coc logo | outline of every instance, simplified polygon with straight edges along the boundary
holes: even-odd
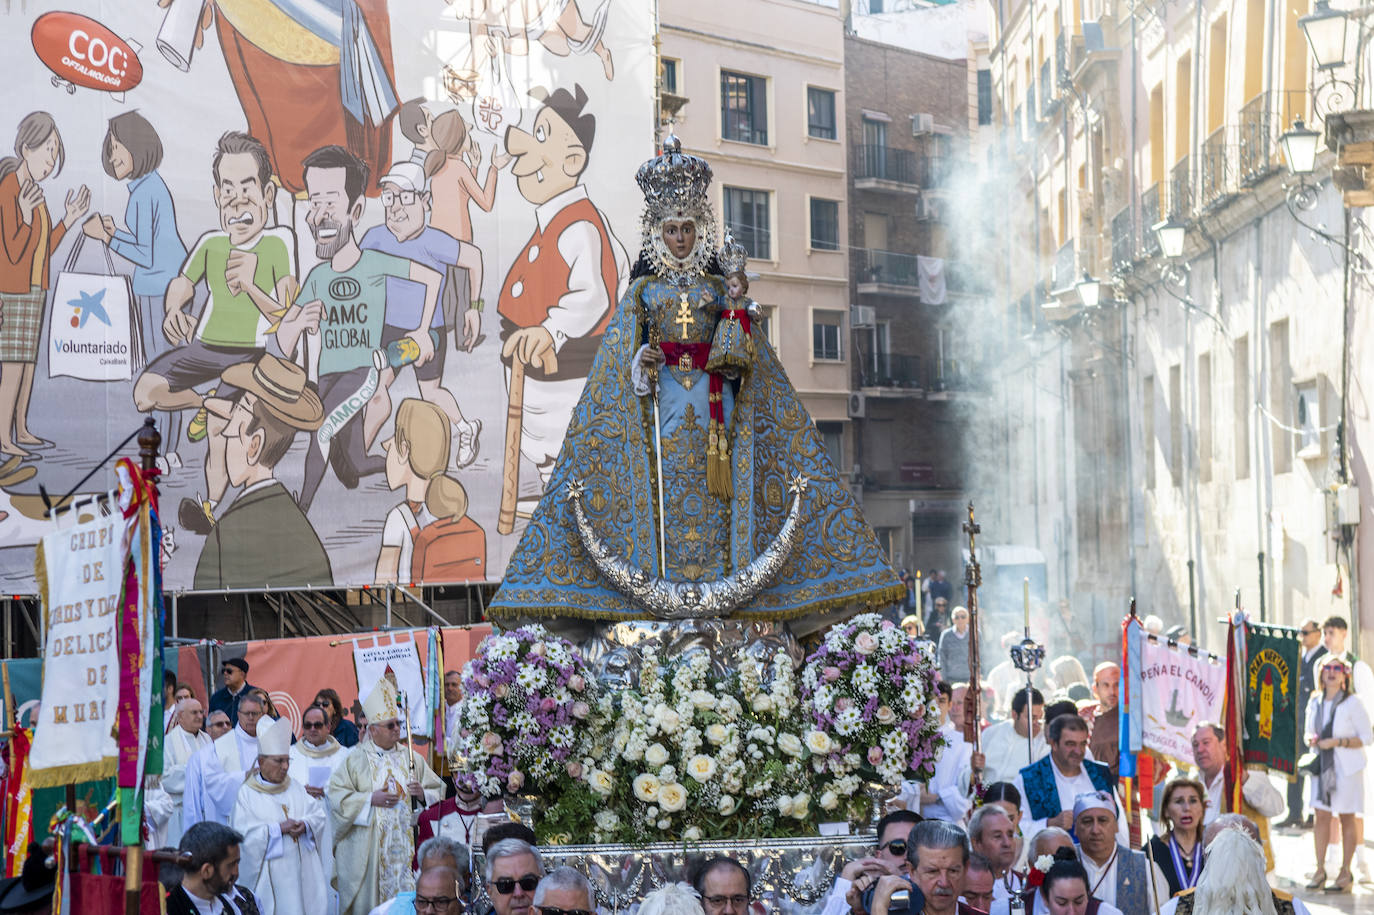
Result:
[[[98,21],[82,15],[68,12],[50,12],[37,17],[31,31],[31,42],[36,55],[54,75],[52,81],[55,86],[65,86],[70,94],[80,87],[115,93],[126,92],[139,84],[143,75],[143,66],[132,46]]]

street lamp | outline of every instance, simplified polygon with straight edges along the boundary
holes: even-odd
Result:
[[[1085,269],[1082,279],[1076,283],[1076,289],[1084,306],[1090,310],[1098,307],[1100,300],[1101,286],[1100,281],[1094,278]]]
[[[1171,215],[1165,221],[1155,224],[1152,228],[1156,235],[1163,255],[1170,260],[1182,256],[1186,239],[1187,226]]]
[[[1306,37],[1319,70],[1328,70],[1342,66],[1344,62],[1348,21],[1345,11],[1331,9],[1328,0],[1317,0],[1313,12],[1300,18],[1298,22]]]
[[[1280,141],[1285,160],[1291,174],[1301,176],[1311,174],[1314,169],[1321,134],[1307,127],[1301,118],[1297,118],[1290,129],[1281,135]]]

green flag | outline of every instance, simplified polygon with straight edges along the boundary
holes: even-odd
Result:
[[[1243,757],[1246,765],[1260,765],[1287,775],[1291,781],[1296,775],[1296,762],[1300,754],[1300,716],[1303,710],[1298,708],[1298,685],[1301,651],[1297,629],[1247,623],[1246,627],[1245,723]]]

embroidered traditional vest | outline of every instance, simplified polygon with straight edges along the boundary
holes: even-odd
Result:
[[[1063,812],[1054,775],[1052,757],[1046,756],[1031,765],[1020,770],[1025,788],[1025,797],[1033,819],[1038,820],[1051,818]],[[1094,787],[1099,790],[1114,792],[1115,782],[1107,765],[1085,759],[1082,764]]]
[[[1124,913],[1144,913],[1149,911],[1149,879],[1148,863],[1143,852],[1135,851],[1119,845],[1117,853],[1116,874],[1116,895],[1115,906]]]
[[[1195,890],[1190,888],[1175,896],[1177,902],[1175,910],[1176,915],[1192,915],[1194,904],[1194,896]],[[1292,897],[1285,893],[1273,891],[1273,901],[1277,915],[1295,915],[1295,910],[1292,901]]]
[[[606,226],[594,204],[584,198],[567,205],[556,214],[545,229],[541,230],[537,224],[530,240],[513,263],[501,289],[498,307],[499,314],[521,328],[539,326],[567,292],[571,269],[558,249],[558,241],[562,233],[575,222],[585,221],[592,224],[600,237],[601,256],[600,275],[605,287],[607,308],[588,336],[603,334],[614,309],[619,279],[613,246]]]

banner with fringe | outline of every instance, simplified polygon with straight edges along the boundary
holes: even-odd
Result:
[[[121,664],[118,633],[126,552],[125,520],[116,514],[96,517],[50,533],[41,542],[35,567],[39,579],[45,635],[44,671],[41,707],[29,760],[28,783],[34,787],[54,786],[107,777],[115,773],[118,754],[113,725],[119,702]]]

